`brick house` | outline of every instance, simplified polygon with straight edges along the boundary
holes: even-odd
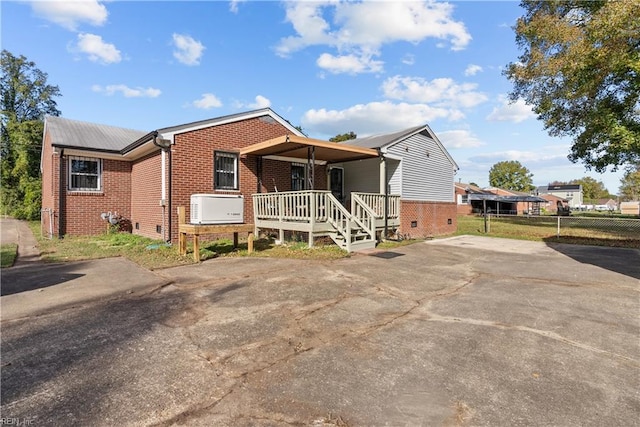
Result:
[[[42,231],[51,236],[99,234],[105,231],[109,213],[134,234],[171,241],[177,240],[178,228],[176,208],[184,205],[189,219],[190,197],[194,194],[240,195],[244,197],[244,220],[262,229],[295,230],[301,221],[309,220],[315,227],[308,230],[310,243],[313,236],[328,235],[335,237],[341,232],[317,224],[323,221],[336,228],[340,222],[331,216],[338,211],[355,230],[346,230],[350,236],[388,228],[399,233],[418,237],[450,233],[456,230],[455,215],[456,207],[451,190],[457,166],[428,126],[422,126],[391,134],[350,141],[338,144],[307,138],[287,121],[268,108],[144,132],[48,116],[45,121],[41,159],[42,187]],[[295,195],[298,205],[308,200],[318,211],[315,215],[307,210],[308,217],[291,217],[283,210],[274,217],[272,209],[275,203],[289,203]],[[349,205],[362,214],[356,217],[349,211]],[[277,216],[280,224],[272,223]]]
[[[550,185],[537,187],[534,194],[541,196],[547,194],[553,195],[567,201],[571,209],[579,209],[583,207],[583,190],[581,184],[572,184],[558,185],[548,184]]]
[[[463,215],[482,214],[485,210],[489,213],[503,215],[540,215],[542,206],[547,206],[547,202],[544,198],[530,195],[524,192],[508,190],[496,187],[482,188],[472,185],[458,182],[454,184],[454,192],[457,204],[457,213]]]
[[[477,202],[475,207],[471,195],[478,195],[491,194],[486,192],[479,187],[475,185],[458,182],[454,184],[454,190],[457,207],[457,214],[462,215],[470,215],[481,212],[482,206],[477,204]]]
[[[543,206],[546,212],[554,214],[557,214],[558,210],[558,205],[568,205],[568,200],[561,197],[556,196],[552,194],[542,194],[538,196],[546,201]]]

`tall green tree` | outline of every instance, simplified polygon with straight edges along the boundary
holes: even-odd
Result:
[[[489,172],[489,180],[490,186],[516,191],[529,191],[533,189],[532,180],[533,174],[518,161],[503,161],[497,163],[492,166]]]
[[[39,167],[44,115],[59,116],[60,112],[54,98],[60,95],[59,87],[47,84],[47,74],[38,69],[35,63],[22,56],[17,57],[3,49],[0,59],[1,72],[0,79],[0,106],[1,110],[0,129],[0,201],[3,212],[22,219],[38,219],[40,212],[41,182],[39,174]]]
[[[522,52],[517,62],[510,63],[505,73],[514,84],[511,100],[522,98],[531,105],[550,135],[573,137],[569,159],[574,162],[582,161],[587,167],[603,173],[610,165],[614,167],[640,162],[640,1],[594,0],[523,0],[524,16],[518,19],[515,29],[517,44]]]
[[[336,136],[329,139],[330,142],[341,142],[350,140],[355,139],[357,138],[357,134],[352,131],[349,131],[351,132],[336,135]]]
[[[604,183],[593,178],[588,176],[583,177],[583,178],[570,181],[570,184],[578,184],[582,186],[583,198],[585,201],[594,202],[599,199],[607,198],[611,197],[608,190],[605,188]]]
[[[640,162],[633,167],[634,168],[629,168],[621,180],[621,184],[619,190],[619,195],[623,201],[636,201],[640,200]]]

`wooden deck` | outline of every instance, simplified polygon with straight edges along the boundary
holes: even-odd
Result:
[[[399,224],[399,216],[400,196],[369,193],[351,193],[351,211],[342,205],[329,191],[318,190],[294,191],[293,192],[261,193],[253,194],[254,220],[256,229],[270,229],[279,231],[279,241],[284,241],[284,230],[308,232],[308,243],[311,248],[315,237],[328,236],[338,245],[349,252],[375,247],[377,232],[383,230],[386,226],[394,230]]]

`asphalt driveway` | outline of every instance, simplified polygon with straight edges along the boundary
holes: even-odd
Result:
[[[164,284],[25,315],[2,321],[2,416],[40,424],[89,425],[428,425],[564,425],[637,425],[640,412],[640,252],[636,250],[560,246],[477,237],[464,237],[424,243],[330,262],[258,259],[222,259],[150,273]],[[0,298],[3,311],[14,295]]]

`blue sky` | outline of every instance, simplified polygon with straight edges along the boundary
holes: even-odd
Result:
[[[268,106],[295,125],[300,125],[310,137],[325,139],[351,130],[363,136],[429,123],[461,168],[455,179],[487,186],[489,168],[501,160],[518,160],[532,172],[535,185],[590,176],[603,181],[610,192],[617,193],[622,172],[599,174],[566,160],[571,140],[550,137],[525,103],[509,104],[506,97],[512,85],[501,73],[508,62],[517,61],[518,52],[512,27],[522,12],[517,2],[346,2],[198,1],[95,1],[66,2],[53,0],[1,2],[2,48],[26,57],[49,75],[49,83],[58,85],[63,96],[56,101],[64,117],[145,131]]]

